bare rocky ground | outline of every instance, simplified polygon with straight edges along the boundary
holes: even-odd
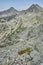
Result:
[[[31,12],[31,13],[27,11],[27,13],[24,13],[24,10],[23,13],[19,14],[15,17],[13,16],[14,17],[10,17],[12,18],[8,20],[8,16],[7,19],[6,17],[4,21],[4,18],[1,18],[0,21],[0,65],[43,65],[43,12],[37,12],[39,13]]]

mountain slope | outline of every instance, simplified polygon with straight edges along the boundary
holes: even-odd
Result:
[[[2,19],[2,22],[0,20],[0,65],[43,65],[43,12],[41,12],[41,8],[42,9],[40,6],[36,5],[32,5],[30,8],[19,13],[17,16],[10,14],[11,16],[11,18],[10,18],[9,13],[11,13],[11,12],[14,13],[15,12],[13,8],[9,8],[11,9],[7,11],[8,13],[8,17],[5,16],[5,17],[3,17],[1,18],[6,20],[5,21],[4,23]],[[11,19],[6,21],[7,17],[8,18]],[[6,13],[5,11],[4,13]],[[15,16],[15,18],[13,17]],[[4,16],[3,14],[2,15]]]
[[[0,17],[5,17],[15,15],[19,12],[18,11],[12,7],[7,10],[0,12]]]

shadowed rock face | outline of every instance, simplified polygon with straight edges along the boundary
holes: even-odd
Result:
[[[13,12],[15,14],[16,11],[16,13],[19,12],[12,7],[11,8],[7,10],[2,13],[2,11],[0,15],[3,15],[1,19],[0,17],[0,65],[18,65],[16,64],[21,65],[39,65],[43,64],[43,11],[40,10],[42,9],[39,5],[35,4],[34,6],[34,4],[28,9],[23,11],[18,14],[14,15],[13,16]],[[4,16],[5,13],[6,16]],[[10,12],[10,16],[9,14]]]

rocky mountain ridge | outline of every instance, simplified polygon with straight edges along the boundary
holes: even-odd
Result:
[[[28,9],[20,11],[17,10],[13,7],[12,7],[7,10],[0,12],[0,17],[5,17],[14,15],[19,14],[22,12],[23,13],[29,12],[33,12],[38,13],[39,12],[43,12],[43,8],[41,7],[37,4],[32,4]]]

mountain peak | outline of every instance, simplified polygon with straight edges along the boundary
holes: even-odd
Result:
[[[38,4],[33,4],[29,7],[34,7],[41,8]]]
[[[11,7],[7,10],[10,11],[18,11],[13,7]]]
[[[36,4],[32,4],[31,6],[36,6]]]
[[[33,4],[30,6],[40,6],[37,4]]]
[[[12,7],[9,8],[12,10],[14,10],[14,8]]]
[[[32,4],[27,10],[30,12],[39,12],[43,9],[37,4]]]
[[[5,16],[9,16],[16,15],[18,12],[15,8],[11,7],[10,8],[1,12],[0,11],[0,16],[4,17]]]

